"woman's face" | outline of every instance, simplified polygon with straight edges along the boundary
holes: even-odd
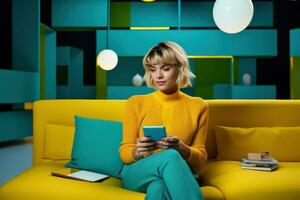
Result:
[[[176,65],[162,64],[156,64],[158,65],[154,65],[150,66],[150,75],[156,88],[162,92],[168,94],[175,92],[178,88],[178,84],[176,82],[179,72],[179,70],[177,66]]]

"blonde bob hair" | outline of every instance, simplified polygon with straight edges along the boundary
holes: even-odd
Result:
[[[157,64],[164,64],[175,65],[179,70],[178,76],[176,81],[179,87],[182,88],[189,86],[192,86],[191,81],[192,78],[195,78],[195,76],[191,71],[188,61],[187,56],[183,48],[174,42],[168,41],[164,41],[166,42],[161,42],[155,46],[150,49],[146,54],[143,59],[143,64],[145,71],[144,79],[149,87],[155,87],[155,85],[151,77],[150,71],[150,67]]]

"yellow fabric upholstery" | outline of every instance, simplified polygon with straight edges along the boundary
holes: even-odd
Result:
[[[101,183],[88,183],[49,176],[51,171],[63,166],[70,157],[72,136],[70,127],[74,126],[74,115],[110,120],[121,121],[124,111],[125,101],[121,100],[44,100],[35,102],[33,108],[34,136],[33,155],[33,162],[34,166],[5,184],[0,189],[0,200],[39,199],[106,199],[144,199],[144,194],[122,189],[120,180],[111,178]],[[239,165],[238,161],[221,161],[215,160],[217,156],[217,150],[215,130],[217,126],[238,127],[293,127],[300,126],[300,100],[208,100],[209,110],[209,119],[206,145],[209,161],[201,168],[200,181],[205,199],[225,199],[229,200],[242,199],[284,199],[293,200],[299,199],[300,193],[300,166],[299,162],[290,163],[281,161],[279,169],[273,172],[265,172],[242,170]],[[288,152],[292,154],[296,152],[292,151]]]
[[[277,170],[272,172],[267,172],[241,169],[238,161],[209,161],[201,170],[200,176],[204,184],[214,186],[221,189],[223,194],[227,199],[234,200],[266,200],[270,199],[275,200],[297,200],[300,196],[300,162],[282,162]]]
[[[231,127],[218,126],[216,129],[216,136],[218,156],[219,160],[240,160],[242,156],[246,155],[249,152],[263,152],[267,151],[271,153],[277,160],[282,161],[300,161],[299,140],[300,142],[300,127],[261,127],[247,128]]]
[[[56,160],[67,160],[71,159],[71,152],[73,143],[74,135],[75,128],[72,126],[68,126],[51,124],[47,124],[46,127],[45,134],[44,147],[44,157],[45,159]]]

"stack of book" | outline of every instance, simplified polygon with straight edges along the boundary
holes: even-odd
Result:
[[[248,153],[246,156],[241,159],[241,167],[244,169],[258,170],[267,171],[272,171],[278,168],[278,161],[274,158],[268,153]]]

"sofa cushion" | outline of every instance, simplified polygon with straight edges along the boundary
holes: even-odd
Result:
[[[70,160],[71,158],[71,153],[73,142],[74,134],[74,130],[75,130],[73,126],[60,125],[56,124],[47,124],[45,128],[44,150],[44,158],[52,160]]]
[[[221,160],[240,160],[242,156],[249,152],[262,152],[267,151],[271,153],[277,160],[282,161],[300,161],[299,140],[300,142],[300,127],[260,127],[246,128],[232,127],[218,126],[215,128],[216,134],[216,138],[218,157]]]
[[[36,199],[51,200],[63,200],[67,199],[78,200],[86,199],[93,200],[103,199],[108,200],[116,200],[120,199],[125,200],[144,200],[146,194],[125,189],[123,189],[121,180],[112,177],[102,182],[91,183],[73,180],[52,176],[50,175],[52,171],[62,168],[64,165],[52,164],[45,164],[32,167],[0,187],[0,200],[17,200],[21,199],[30,200]],[[222,193],[217,188],[210,186],[203,187],[200,187],[206,200],[224,200]]]
[[[72,160],[66,164],[66,167],[81,169],[102,173],[111,176],[120,178],[121,177],[120,173],[124,165],[120,158],[119,153],[119,147],[121,142],[122,136],[122,122],[104,120],[87,118],[83,117],[75,116],[75,133],[73,146],[72,151]]]
[[[295,200],[299,199],[300,193],[300,162],[281,162],[278,169],[272,172],[241,169],[239,161],[216,161],[210,160],[204,165],[200,171],[200,177],[202,185],[210,185],[220,189],[226,199],[231,200],[267,200],[265,199],[279,200],[284,199]]]
[[[63,167],[64,166],[44,165],[39,165],[29,169],[5,184],[0,189],[0,200],[15,200],[19,199],[30,200],[37,199],[50,200],[63,200],[67,199],[78,200],[86,199],[93,200],[99,199],[112,200],[120,199],[129,200],[139,200],[144,199],[144,194],[128,190],[121,188],[121,182],[119,179],[111,177],[103,182],[92,183],[68,179],[52,176],[49,174],[53,171]]]

